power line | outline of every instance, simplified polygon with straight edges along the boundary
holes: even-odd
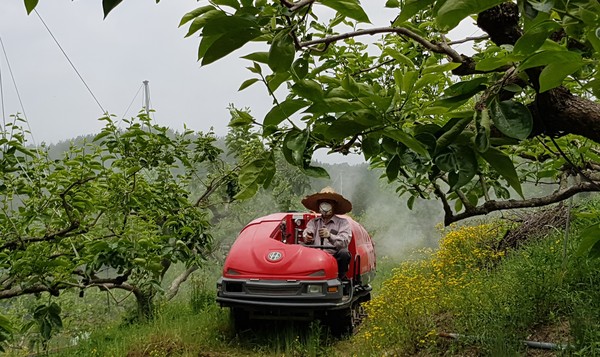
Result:
[[[105,115],[107,112],[102,106],[82,76],[73,63],[52,32],[40,15],[37,10],[34,9],[34,11],[53,39],[76,73],[87,89],[102,111]]]
[[[21,96],[11,67],[10,62],[8,58],[7,52],[1,37],[0,38],[0,45],[2,49],[7,65],[15,90],[15,91],[23,113],[23,116],[27,125],[33,144],[36,145],[35,139],[32,132],[25,110]],[[4,125],[6,125],[4,114],[4,99],[2,94],[2,106]],[[15,116],[15,121],[16,123],[17,116]]]
[[[139,94],[143,86],[143,83],[138,89],[134,97],[125,111],[122,117],[122,119],[124,119],[128,112],[131,107]]]
[[[4,96],[3,87],[2,72],[2,68],[0,65],[0,103],[2,111],[2,119],[3,123],[2,130],[3,135],[5,134],[4,131],[6,128],[6,118],[5,111]],[[1,42],[1,36],[0,38],[0,44]]]

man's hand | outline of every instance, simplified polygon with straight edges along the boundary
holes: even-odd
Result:
[[[322,228],[318,230],[319,236],[319,237],[327,239],[331,238],[330,237],[330,233],[328,229],[326,228]]]
[[[312,232],[306,232],[304,240],[305,240],[305,243],[313,243],[314,241],[314,237]]]

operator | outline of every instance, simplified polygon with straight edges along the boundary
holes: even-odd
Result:
[[[331,248],[326,248],[325,251],[332,255],[336,260],[338,265],[338,279],[347,281],[346,274],[348,272],[351,255],[348,249],[348,245],[352,236],[352,232],[348,220],[337,215],[344,214],[352,210],[352,204],[340,194],[336,193],[331,187],[326,187],[319,192],[306,197],[300,202],[308,209],[319,213],[322,215],[309,221],[303,233],[304,241],[307,245],[316,245],[331,246]]]

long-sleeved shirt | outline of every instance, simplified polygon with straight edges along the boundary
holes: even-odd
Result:
[[[330,219],[326,224],[322,217],[318,217],[308,222],[303,234],[306,239],[308,233],[312,233],[314,241],[308,245],[318,245],[331,246],[333,249],[325,249],[328,253],[333,254],[338,250],[349,247],[348,245],[352,236],[351,227],[348,221],[344,218],[334,215]],[[322,240],[318,233],[320,228],[327,228],[330,233],[330,239],[324,238]]]

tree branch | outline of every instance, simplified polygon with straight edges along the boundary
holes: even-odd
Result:
[[[286,7],[291,11],[295,11],[303,7],[308,6],[315,2],[315,0],[302,0],[295,3],[290,2],[286,0],[280,0],[281,4]]]
[[[453,214],[449,206],[445,200],[445,195],[436,186],[436,195],[441,198],[444,203],[444,209],[445,213],[444,224],[447,225],[471,217],[485,215],[492,212],[511,209],[528,208],[541,207],[560,202],[579,193],[586,192],[598,192],[597,184],[588,182],[583,182],[576,185],[558,191],[552,194],[543,197],[524,200],[489,201],[480,206],[475,207],[458,214]]]
[[[469,37],[463,38],[465,39],[451,41],[446,44],[448,45],[452,45],[465,43],[471,41],[475,41],[488,39],[490,37],[487,35],[482,35],[480,36],[473,37]]]
[[[412,39],[431,52],[445,54],[449,56],[453,62],[459,63],[463,63],[464,58],[446,44],[438,44],[430,41],[406,28],[398,27],[383,27],[379,28],[376,28],[360,30],[309,41],[301,42],[300,47],[311,47],[315,45],[322,44],[328,45],[334,42],[349,38],[367,35],[372,35],[384,33],[393,33],[405,36]]]
[[[69,236],[69,232],[70,233],[79,228],[79,221],[72,221],[69,227],[67,227],[57,232],[40,237],[23,238],[23,239],[7,242],[1,246],[0,245],[0,250],[7,249],[12,250],[16,250],[20,245],[23,250],[26,245],[32,243],[48,241],[54,240],[58,238],[63,238]],[[83,230],[77,233],[79,234],[88,232],[86,230]]]
[[[187,280],[192,273],[198,269],[198,265],[194,264],[173,280],[170,287],[166,293],[166,297],[167,301],[169,301],[173,298],[175,297],[178,292],[181,285],[182,284]]]

